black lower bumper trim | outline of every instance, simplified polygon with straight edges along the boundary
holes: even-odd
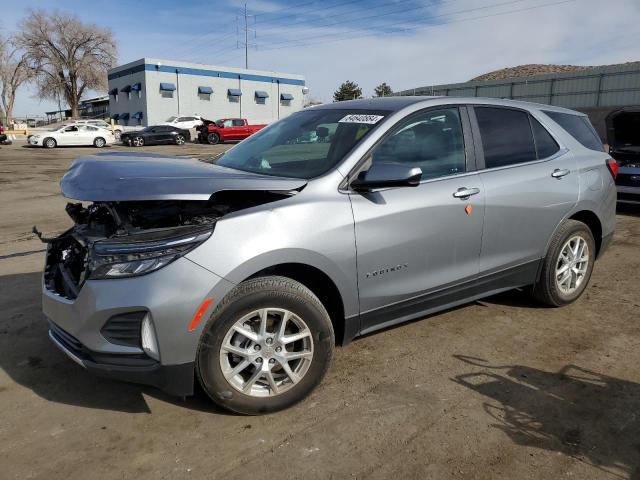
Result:
[[[154,386],[171,395],[180,396],[189,396],[194,394],[194,362],[175,365],[162,365],[158,363],[154,365],[143,367],[135,366],[131,367],[119,365],[100,364],[85,360],[84,365],[89,372],[98,376],[133,383]]]
[[[103,354],[89,350],[74,337],[50,321],[49,335],[55,345],[74,361],[93,374],[106,378],[156,387],[169,394],[179,396],[189,396],[194,394],[194,362],[174,365],[164,365],[142,354]]]

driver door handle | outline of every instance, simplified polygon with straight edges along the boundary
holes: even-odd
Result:
[[[560,178],[565,176],[569,174],[570,172],[570,170],[566,169],[556,169],[552,172],[551,176],[555,178]]]
[[[457,190],[457,191],[452,194],[456,198],[467,198],[480,192],[480,189],[475,187],[470,188],[462,187]]]

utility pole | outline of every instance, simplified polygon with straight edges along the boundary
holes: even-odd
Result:
[[[237,42],[239,43],[238,47],[243,44],[245,51],[245,68],[248,69],[249,62],[248,61],[248,55],[249,47],[253,47],[257,45],[249,43],[249,34],[251,30],[248,25],[250,25],[248,21],[250,17],[253,17],[253,15],[249,15],[247,9],[247,5],[245,2],[244,7],[243,16],[244,28],[243,26],[244,32],[244,42]],[[255,37],[255,30],[253,30],[254,35]],[[239,20],[237,16],[237,20]]]
[[[245,45],[245,69],[248,69],[248,35],[247,14],[247,5],[245,2],[244,7],[244,17]]]

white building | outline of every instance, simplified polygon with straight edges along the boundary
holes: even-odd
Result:
[[[144,58],[108,70],[109,110],[116,123],[124,125],[151,125],[166,121],[170,116],[183,116],[198,115],[211,120],[229,117],[247,118],[250,123],[270,123],[302,108],[306,91],[304,76],[217,66],[165,60]]]

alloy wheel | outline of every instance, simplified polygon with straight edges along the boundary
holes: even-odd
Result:
[[[135,147],[140,147],[144,145],[144,140],[140,137],[135,137],[132,142]]]
[[[175,140],[177,145],[183,145],[185,143],[185,139],[184,136],[180,135],[178,135]]]
[[[263,397],[279,395],[293,387],[302,380],[308,370],[313,358],[313,340],[311,332],[304,320],[289,310],[277,308],[261,308],[241,317],[227,332],[221,346],[219,358],[221,370],[226,380],[232,387],[246,395],[257,397]]]
[[[557,287],[563,294],[568,295],[576,291],[585,279],[589,265],[589,247],[587,242],[581,235],[576,235],[567,240],[562,247],[556,265],[555,276]]]

